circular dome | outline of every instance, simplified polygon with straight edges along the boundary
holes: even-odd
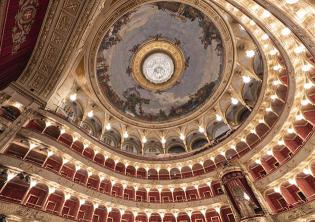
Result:
[[[144,61],[143,66],[142,64],[142,69],[146,79],[155,84],[160,84],[165,82],[169,80],[172,76],[174,72],[174,64],[171,57],[167,55],[168,54],[161,52],[157,52],[159,53],[154,53],[148,56]]]
[[[219,17],[213,21],[211,14],[218,15],[211,7],[207,8],[207,14],[196,8],[183,3],[163,2],[148,3],[124,12],[122,16],[108,27],[103,27],[105,34],[99,41],[99,47],[96,56],[96,85],[99,90],[96,94],[110,113],[118,119],[123,120],[126,124],[148,128],[146,127],[164,128],[181,124],[192,120],[204,113],[214,104],[222,93],[230,79],[234,64],[233,59],[227,59],[227,53],[232,58],[234,57],[233,42],[224,20]]]

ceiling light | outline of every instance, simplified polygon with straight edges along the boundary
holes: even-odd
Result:
[[[52,125],[52,121],[51,123],[48,119],[45,123],[46,124],[46,128]]]
[[[255,162],[257,164],[261,165],[261,160],[260,159],[256,159]]]
[[[127,131],[126,130],[123,134],[123,136],[126,140],[129,136],[129,135]]]
[[[76,101],[77,99],[77,94],[76,93],[71,95],[69,96],[71,97],[69,97],[72,102]]]
[[[31,188],[37,185],[37,181],[32,179],[31,177],[30,186]]]
[[[48,191],[49,195],[50,195],[54,193],[55,193],[56,189],[53,187],[48,187]]]
[[[246,56],[249,58],[253,58],[255,55],[255,51],[253,50],[247,50],[246,52]]]
[[[269,107],[267,108],[266,109],[267,112],[272,112],[274,110],[270,107]]]
[[[50,150],[47,152],[47,156],[50,157],[54,155],[54,152]]]
[[[205,131],[204,127],[200,126],[199,127],[199,131],[200,133],[204,133]]]
[[[305,99],[301,101],[302,106],[306,106],[306,105],[310,104],[310,101],[307,99]]]
[[[304,119],[304,116],[301,114],[300,114],[296,116],[296,120],[300,120],[299,121]]]
[[[297,185],[296,180],[294,178],[290,178],[292,179],[289,179],[289,183],[292,185]]]
[[[308,12],[307,10],[301,9],[296,12],[296,13],[299,20],[303,22],[303,21],[305,18]]]
[[[276,193],[280,193],[281,192],[280,187],[275,187],[274,190]]]
[[[248,202],[250,199],[250,198],[248,194],[246,193],[244,193],[244,200],[245,198]]]
[[[290,29],[286,27],[287,28],[284,28],[281,32],[282,35],[287,36],[291,33],[291,30]]]
[[[204,215],[202,216],[206,217],[207,208],[202,208],[204,209],[200,209],[200,212]]]
[[[278,145],[283,146],[281,145],[285,145],[284,139],[283,141],[282,139],[278,141]]]
[[[290,135],[291,134],[295,133],[295,132],[294,128],[288,128],[287,131]]]
[[[305,90],[306,89],[311,89],[313,86],[314,85],[310,82],[306,83],[304,85]]]
[[[298,2],[300,0],[286,0],[286,3],[290,4],[294,4]]]
[[[270,51],[270,55],[274,56],[278,54],[278,50],[274,48],[275,49],[273,49]]]
[[[162,137],[161,139],[161,143],[164,144],[166,143],[166,141],[165,137]]]
[[[142,142],[143,144],[147,143],[147,138],[144,136],[143,135]]]
[[[220,207],[215,207],[215,211],[218,213],[220,213]]]
[[[311,169],[305,168],[303,169],[303,173],[307,175],[311,175],[312,174],[310,170]]]
[[[268,34],[264,34],[262,37],[263,40],[268,40],[269,38]]]
[[[248,76],[242,76],[243,82],[245,83],[249,83],[251,80],[252,79]]]
[[[216,114],[216,120],[219,122],[223,120],[223,118],[218,114]]]
[[[180,139],[184,141],[185,139],[185,135],[181,133],[180,135]]]
[[[264,10],[263,15],[265,18],[270,17],[271,13],[267,10]]]
[[[80,199],[79,201],[80,205],[86,204],[85,203],[86,201],[84,199]]]
[[[15,102],[14,105],[17,109],[21,109],[22,108],[22,104],[18,102]]]
[[[30,150],[35,149],[33,148],[37,147],[37,144],[36,144],[32,142],[30,142],[29,147]]]
[[[304,65],[302,67],[302,71],[307,72],[309,72],[312,68],[313,67],[309,64]]]
[[[267,153],[267,155],[272,156],[273,154],[272,150],[268,150]]]
[[[107,131],[111,130],[111,124],[109,123],[107,123],[105,127],[105,128]]]
[[[136,220],[137,215],[138,217],[138,213],[135,209],[135,211],[133,211],[134,219]]]
[[[65,200],[69,200],[71,197],[71,195],[67,193],[65,195]]]
[[[297,54],[300,54],[304,52],[305,51],[305,47],[301,45],[302,46],[300,46],[296,48],[295,48],[294,52]]]
[[[94,113],[92,109],[90,112],[89,111],[87,115],[90,119],[91,118],[94,116]]]
[[[13,179],[17,174],[15,172],[9,171],[7,173],[7,181],[9,181]]]
[[[278,64],[274,66],[273,69],[274,71],[278,71],[282,69],[282,66],[279,64]]]
[[[123,209],[119,209],[120,213],[121,216],[125,214],[125,210]]]
[[[63,160],[62,158],[63,165],[64,165],[69,162],[69,159],[65,158]]]
[[[81,168],[80,162],[79,164],[78,162],[75,166],[76,171],[79,171]]]
[[[275,80],[271,83],[275,86],[277,86],[281,84],[281,81],[279,80]]]
[[[278,97],[275,93],[274,95],[271,96],[271,98],[273,101],[279,98]]]
[[[239,103],[238,99],[237,99],[233,97],[231,98],[231,102],[233,105],[237,105]]]

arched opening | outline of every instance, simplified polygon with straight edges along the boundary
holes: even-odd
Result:
[[[20,174],[19,174],[6,183],[5,186],[0,194],[1,199],[6,200],[12,202],[20,203],[25,195],[29,187],[29,185],[28,180],[29,182],[29,177],[25,177],[24,175]]]
[[[179,145],[174,145],[176,146],[173,146],[168,149],[168,153],[175,154],[185,153],[186,152],[185,148]]]
[[[191,146],[192,150],[198,149],[204,147],[207,143],[208,145],[208,143],[207,139],[203,138],[197,138],[199,139],[195,139],[192,143]]]
[[[44,202],[48,194],[48,189],[47,185],[43,184],[37,184],[37,185],[31,188],[24,199],[26,206],[35,208],[40,209],[44,204]]]
[[[48,198],[45,207],[44,205],[44,210],[46,210],[48,212],[56,214],[59,214],[63,205],[64,199],[64,195],[63,193],[59,191],[55,191],[54,193],[50,194]]]
[[[21,115],[21,111],[17,108],[13,106],[2,106],[0,110],[0,116],[10,121],[14,121],[15,120]]]
[[[61,215],[66,218],[73,219],[75,219],[80,206],[79,200],[75,197],[71,197],[70,199],[66,200],[62,209],[62,211]]]

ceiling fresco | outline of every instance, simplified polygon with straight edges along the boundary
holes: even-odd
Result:
[[[198,10],[188,5],[172,2],[157,2],[159,3],[146,4],[126,14],[116,21],[105,35],[99,48],[96,65],[99,86],[109,103],[122,114],[127,116],[136,120],[159,122],[172,120],[194,112],[197,108],[203,105],[213,94],[218,86],[222,78],[225,58],[223,45],[220,33],[208,17]],[[157,40],[159,39],[165,39],[179,47],[183,52],[185,59],[185,64],[184,71],[174,86],[165,90],[157,91],[149,90],[144,88],[136,81],[132,78],[132,59],[138,48],[148,41]]]

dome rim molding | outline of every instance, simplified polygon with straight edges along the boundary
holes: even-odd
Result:
[[[253,113],[258,112],[257,104],[255,108],[254,108],[252,113],[242,124],[231,136],[223,141],[212,147],[211,151],[204,150],[198,154],[193,154],[188,157],[182,157],[178,156],[175,160],[185,161],[189,161],[192,156],[197,160],[201,158],[202,155],[208,155],[214,154],[218,152],[218,148],[224,143],[225,145],[231,142],[231,140],[237,136],[237,132],[239,132],[247,126],[245,123],[252,120],[254,116]],[[281,55],[285,57],[286,64],[286,68],[291,71],[290,61],[283,48],[279,43],[277,38],[268,30],[266,30],[266,27],[260,22],[252,15],[244,12],[246,16],[247,16],[255,20],[260,28],[269,35],[273,43],[278,47],[280,47],[279,51]],[[146,160],[140,157],[133,155],[125,155],[120,152],[121,158],[126,156],[134,161],[135,159],[139,162],[145,164]],[[207,3],[209,4],[218,11],[218,10],[227,11],[220,3]],[[264,64],[264,67],[266,67],[266,61],[265,54],[262,49],[262,47],[258,44],[256,44],[258,48],[262,55],[263,60]],[[161,159],[154,160],[154,164],[165,164],[165,160]],[[255,43],[258,42],[257,38],[253,36],[252,32],[248,32],[253,39]],[[261,98],[256,101],[261,104],[264,100],[261,92]],[[241,24],[243,23],[233,15],[233,14],[228,13]],[[117,154],[117,152],[111,149],[111,154]],[[99,28],[101,25],[101,21],[97,22]],[[85,59],[85,64],[88,64],[87,56]],[[250,153],[246,154],[251,156],[254,155],[251,151]],[[114,4],[115,10],[117,9],[116,4]],[[284,124],[281,122],[277,124]],[[277,128],[273,130],[278,131]],[[243,157],[241,161],[244,161]],[[145,2],[150,2],[149,0]],[[265,73],[267,72],[265,68]],[[93,31],[97,32],[98,30]],[[288,102],[286,106],[288,106]],[[123,2],[125,1],[120,1]]]
[[[126,125],[142,129],[153,130],[166,130],[172,128],[181,126],[199,119],[211,110],[227,89],[231,81],[237,62],[236,47],[231,28],[213,5],[204,0],[197,2],[193,0],[172,0],[172,2],[177,2],[189,5],[199,10],[207,16],[216,26],[220,32],[224,48],[224,57],[225,55],[224,67],[222,73],[222,78],[217,88],[211,97],[207,99],[207,101],[197,109],[188,114],[182,116],[173,120],[160,122],[153,122],[135,119],[129,117],[115,109],[105,97],[101,91],[96,76],[96,59],[98,50],[102,40],[111,26],[124,14],[142,5],[157,2],[161,2],[161,0],[140,0],[136,2],[130,1],[122,1],[116,4],[116,6],[114,10],[108,13],[106,17],[102,18],[101,24],[97,27],[97,31],[95,31],[93,39],[87,49],[88,54],[86,57],[85,62],[88,71],[86,75],[91,92],[106,111],[116,119]]]
[[[267,72],[266,57],[261,46],[258,42],[257,38],[250,32],[248,32],[256,46],[258,50],[261,54],[264,66],[264,77],[262,81],[263,83],[260,95],[254,108],[249,116],[235,132],[229,137],[217,144],[208,151],[206,150],[203,151],[194,155],[192,150],[192,155],[183,157],[179,154],[176,158],[176,160],[185,161],[190,161],[192,156],[197,160],[201,158],[202,155],[209,155],[212,153],[216,153],[219,147],[230,142],[234,138],[239,134],[237,133],[241,131],[249,124],[246,124],[254,118],[254,113],[257,113],[259,110],[258,104],[261,104],[264,100],[264,91],[266,87]],[[126,157],[131,160],[136,160],[140,163],[147,164],[146,160],[141,157],[134,155],[130,154],[126,155],[119,152],[119,155]],[[222,10],[226,13],[229,12],[219,4],[210,2],[211,6],[214,9],[218,12]],[[163,159],[158,159],[154,160],[154,164],[164,164],[168,160]],[[238,23],[242,25],[242,22],[232,14],[228,14],[235,19]],[[110,149],[110,154],[118,154],[114,149]],[[89,60],[86,56],[85,61],[86,66],[88,66]],[[103,20],[98,22],[101,27]],[[117,11],[117,2],[114,6]],[[195,150],[198,151],[204,148],[204,147]],[[259,26],[265,31],[263,26]],[[230,31],[231,27],[227,24]],[[272,38],[273,43],[275,38]],[[283,50],[280,50],[282,55]],[[153,2],[151,1],[145,1],[148,2]],[[99,30],[94,31],[98,32]],[[233,37],[233,41],[235,41],[234,39]],[[174,1],[177,2],[179,1]],[[137,127],[140,128],[142,127]]]

